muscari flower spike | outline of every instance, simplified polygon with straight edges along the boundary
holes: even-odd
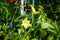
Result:
[[[11,37],[11,35],[12,34],[8,33],[8,37]]]
[[[9,28],[12,29],[12,22],[9,22]]]
[[[38,40],[42,40],[40,37]]]

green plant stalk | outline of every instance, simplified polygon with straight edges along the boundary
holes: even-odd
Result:
[[[32,27],[31,29],[29,29],[27,33],[26,33],[24,37],[25,37],[32,31]]]
[[[12,23],[13,21],[17,11],[17,8],[15,12],[15,13],[12,19]]]
[[[6,16],[6,22],[7,24],[7,19],[8,13]]]
[[[34,14],[32,12],[32,27],[34,23]]]
[[[9,24],[6,24],[5,28],[5,32],[7,32],[7,27],[8,29],[7,25]]]
[[[6,17],[6,24],[8,20],[7,21],[8,17],[8,11],[6,9],[6,14],[7,12]]]

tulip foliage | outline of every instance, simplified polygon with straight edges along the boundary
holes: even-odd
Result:
[[[38,2],[40,3],[36,3],[37,2],[39,1],[35,0],[36,2],[35,3],[34,7],[33,4],[29,4],[27,1],[26,6],[27,4],[26,10],[27,8],[26,13],[23,14],[25,15],[21,15],[20,10],[21,8],[18,2],[18,1],[22,1],[20,0],[3,0],[5,1],[1,0],[0,3],[0,40],[59,40],[60,38],[60,16],[59,18],[60,14],[59,15],[60,11],[60,4],[59,6],[60,1],[59,0],[57,1],[58,5],[56,8],[54,7],[55,5],[54,6],[55,2],[54,0],[54,4],[48,3],[50,4],[45,4]]]

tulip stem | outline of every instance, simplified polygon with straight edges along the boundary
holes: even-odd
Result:
[[[34,14],[32,12],[32,25],[33,27],[34,19]]]
[[[17,11],[17,8],[15,12],[15,13],[12,19],[12,23],[13,21]]]

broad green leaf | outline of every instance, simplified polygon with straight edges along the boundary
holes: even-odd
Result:
[[[51,28],[55,29],[54,28],[51,24],[43,22],[41,24],[41,29]]]
[[[34,39],[30,39],[33,40],[39,40],[35,38],[32,38]]]
[[[48,40],[54,40],[53,37],[54,36],[49,35]]]

